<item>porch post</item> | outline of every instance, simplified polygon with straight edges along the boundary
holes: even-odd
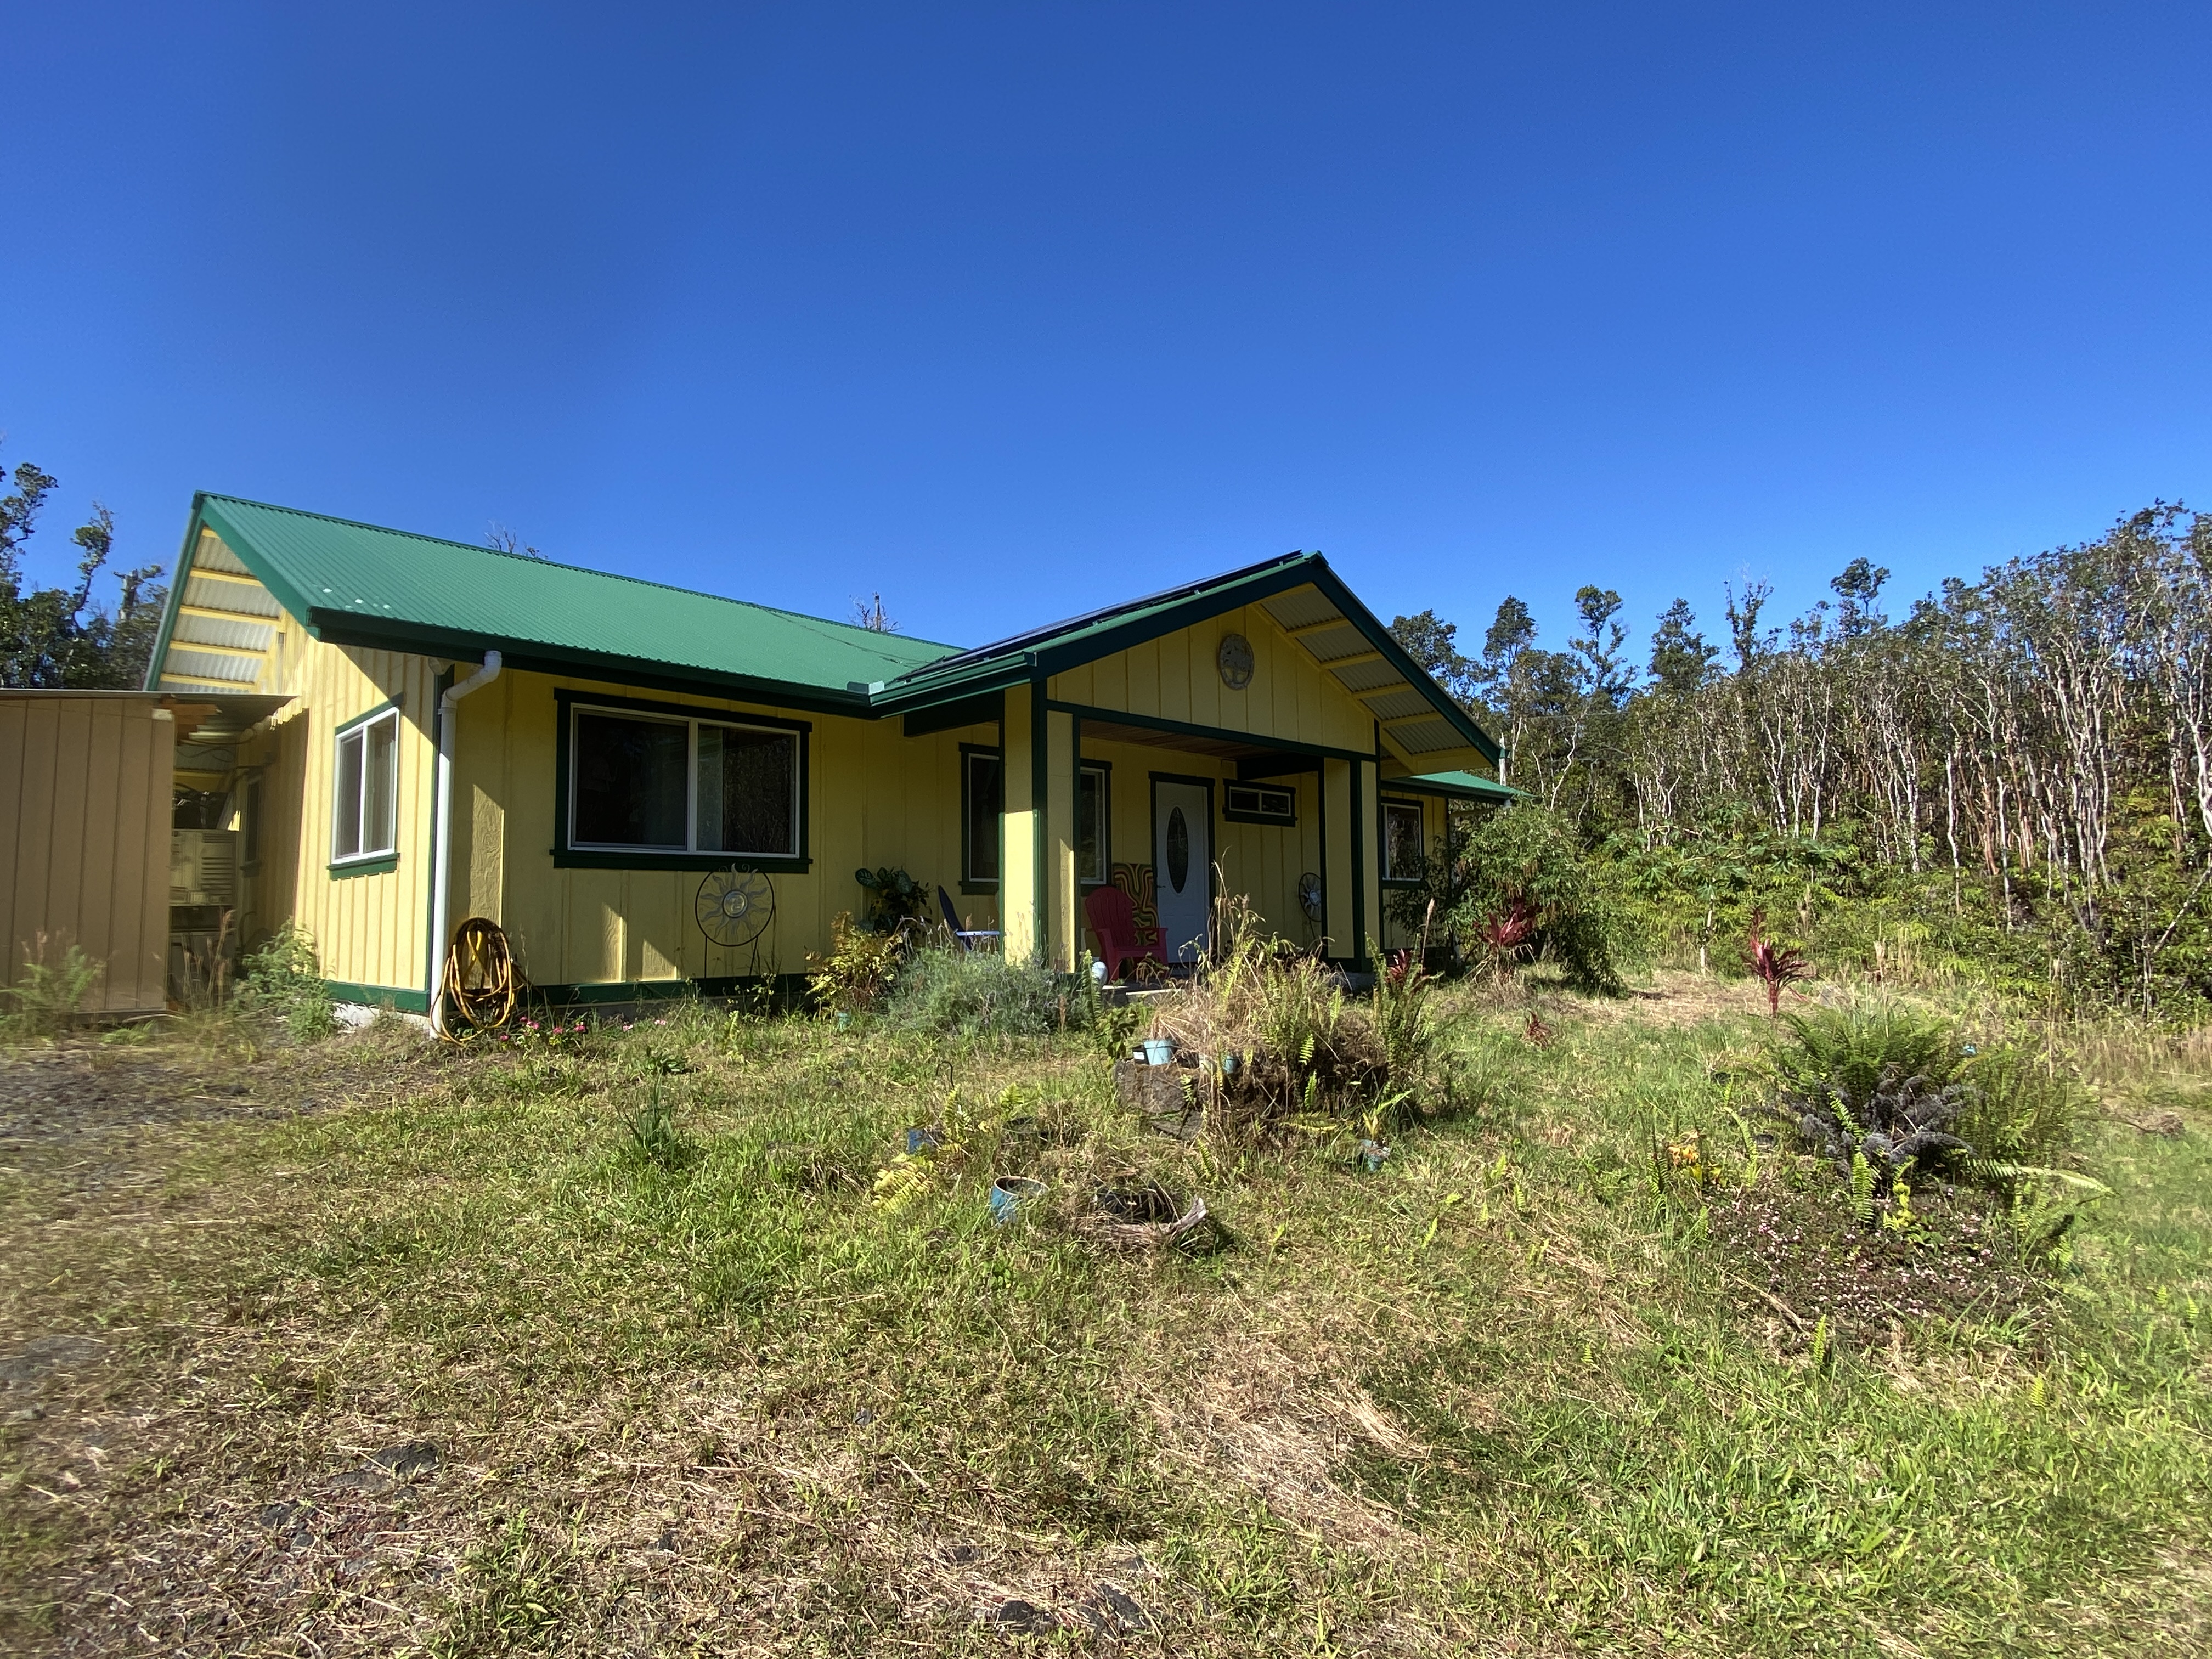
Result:
[[[1321,763],[1321,809],[1323,815],[1323,880],[1325,900],[1322,927],[1328,939],[1327,954],[1331,960],[1346,961],[1358,957],[1362,948],[1358,929],[1364,917],[1355,913],[1362,844],[1354,801],[1357,788],[1352,763],[1326,757]]]
[[[1354,844],[1361,851],[1359,881],[1355,891],[1355,921],[1360,931],[1353,954],[1363,969],[1376,969],[1381,965],[1366,960],[1369,939],[1381,940],[1385,927],[1380,875],[1382,860],[1379,769],[1372,761],[1353,763],[1353,805],[1358,832]]]
[[[1045,775],[1047,779],[1043,861],[1047,887],[1047,963],[1057,971],[1073,972],[1083,948],[1082,917],[1077,903],[1077,797],[1076,720],[1069,713],[1048,710],[1045,716]]]
[[[1045,778],[1036,763],[1047,734],[1042,696],[1027,695],[1031,689],[1017,685],[1005,697],[1002,755],[1003,806],[1001,823],[1000,911],[1002,950],[1009,961],[1024,962],[1041,957],[1047,946],[1048,921],[1042,860]]]

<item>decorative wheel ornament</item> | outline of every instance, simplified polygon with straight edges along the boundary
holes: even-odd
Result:
[[[1299,877],[1297,892],[1299,905],[1307,919],[1317,924],[1323,919],[1324,893],[1321,877],[1316,872],[1305,872]]]
[[[1249,686],[1254,677],[1255,663],[1252,647],[1244,635],[1233,632],[1223,637],[1218,647],[1217,665],[1222,681],[1228,689],[1241,691]]]
[[[751,943],[762,933],[774,916],[775,901],[772,885],[763,873],[734,868],[712,872],[702,880],[696,900],[695,915],[702,933],[713,945],[736,948]]]

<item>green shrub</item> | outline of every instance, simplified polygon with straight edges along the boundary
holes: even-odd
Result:
[[[74,1024],[85,1000],[105,971],[103,963],[85,955],[74,943],[63,950],[58,964],[47,963],[48,939],[41,933],[33,945],[26,945],[23,975],[16,986],[0,992],[9,1006],[0,1018],[0,1039],[22,1041],[53,1037]]]
[[[248,1013],[259,1012],[276,1018],[295,1041],[310,1044],[332,1035],[338,1029],[334,1006],[323,977],[312,935],[289,921],[246,958],[236,1000]]]
[[[1529,801],[1482,816],[1469,830],[1464,843],[1462,896],[1446,921],[1464,948],[1473,949],[1487,924],[1519,908],[1534,921],[1529,943],[1538,960],[1554,963],[1576,990],[1616,995],[1625,988],[1620,963],[1633,937],[1626,909],[1584,853],[1572,826],[1564,817]]]
[[[2087,1099],[2080,1087],[2032,1054],[2014,1048],[1996,1048],[1967,1059],[1960,1073],[1967,1085],[1966,1105],[1953,1128],[1984,1158],[2001,1164],[2056,1167],[2070,1152]]]
[[[2080,1088],[2031,1053],[2006,1046],[1977,1052],[1952,1024],[1892,1006],[1860,1006],[1784,1017],[1789,1039],[1773,1054],[1777,1114],[1790,1121],[1805,1143],[1846,1168],[1860,1155],[1897,1170],[1916,1159],[1977,1182],[2011,1192],[2025,1179],[2054,1175],[2071,1146],[2085,1098]]]
[[[1773,1054],[1775,1071],[1784,1096],[1809,1097],[1833,1090],[1844,1109],[1863,1124],[1887,1077],[1894,1080],[1919,1079],[1928,1087],[1939,1090],[1953,1083],[1967,1054],[1955,1028],[1943,1022],[1920,1017],[1891,1005],[1825,1009],[1782,1017],[1790,1038]]]
[[[899,966],[884,1008],[885,1022],[896,1029],[962,1035],[1040,1036],[1065,1027],[1086,1027],[1096,1015],[1096,994],[1086,978],[1060,975],[1038,964],[1012,962],[1000,954],[932,945],[913,951]]]

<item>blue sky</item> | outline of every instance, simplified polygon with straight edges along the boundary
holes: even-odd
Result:
[[[10,7],[0,141],[12,205],[0,266],[0,460],[34,459],[64,479],[37,569],[59,571],[68,529],[94,495],[117,512],[123,557],[170,560],[199,487],[472,540],[495,519],[556,557],[836,616],[876,588],[908,632],[967,643],[1293,548],[1322,548],[1382,615],[1432,605],[1478,636],[1502,594],[1519,593],[1559,639],[1582,581],[1618,587],[1639,628],[1679,592],[1717,632],[1722,582],[1761,576],[1795,609],[1859,554],[1894,568],[1893,593],[2100,529],[2154,496],[2212,501],[2212,136],[2192,88],[2212,42],[2205,7],[787,6],[767,8],[131,6]]]

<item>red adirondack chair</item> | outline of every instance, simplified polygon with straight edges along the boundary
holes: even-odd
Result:
[[[1131,898],[1119,888],[1109,885],[1094,889],[1085,899],[1085,910],[1091,927],[1098,939],[1099,958],[1106,963],[1109,980],[1119,980],[1124,962],[1147,957],[1165,964],[1167,958],[1158,943],[1139,943]]]

